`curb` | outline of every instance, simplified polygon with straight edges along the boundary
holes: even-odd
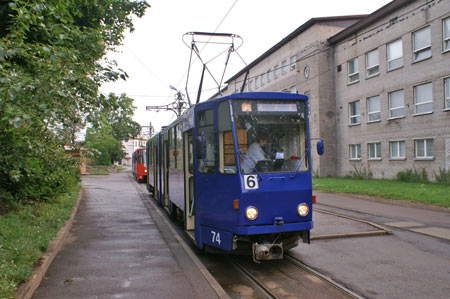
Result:
[[[58,232],[55,238],[52,239],[46,251],[43,255],[39,260],[39,264],[33,271],[32,275],[24,282],[20,284],[15,294],[15,298],[22,299],[30,299],[33,295],[35,291],[39,286],[53,260],[61,249],[72,226],[74,219],[82,198],[83,193],[83,189],[81,189],[78,195],[78,198],[69,219],[67,220],[65,224]]]

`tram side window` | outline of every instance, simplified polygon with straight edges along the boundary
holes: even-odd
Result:
[[[233,174],[237,173],[236,161],[235,154],[234,141],[232,131],[230,110],[228,100],[219,104],[218,109],[218,120],[219,142],[219,172],[226,174]]]
[[[214,123],[214,113],[212,109],[210,109],[199,112],[198,119],[198,138],[197,143],[198,165],[199,172],[204,173],[214,173],[216,164],[215,159],[215,146]]]

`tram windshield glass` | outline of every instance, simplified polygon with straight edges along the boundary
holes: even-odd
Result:
[[[309,169],[309,164],[306,103],[305,101],[261,100],[259,101],[253,100],[233,100],[233,112],[238,143],[238,155],[240,163],[241,173],[245,174],[258,173],[270,173],[301,172]]]

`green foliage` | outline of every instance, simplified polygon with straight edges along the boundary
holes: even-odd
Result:
[[[109,111],[111,115],[118,111],[122,118],[118,116],[113,123],[118,138],[129,138],[139,127],[131,119],[133,107],[128,102],[132,100],[125,97],[104,97],[99,94],[99,87],[102,83],[127,77],[126,73],[116,66],[116,62],[103,59],[107,51],[121,44],[125,30],[133,30],[132,15],[141,17],[149,5],[144,1],[120,0],[66,0],[12,0],[0,2],[0,206],[12,201],[24,201],[49,199],[67,189],[72,178],[77,178],[75,171],[76,161],[63,153],[63,144],[74,145],[77,131],[86,125],[87,121],[104,118],[100,115],[103,110]]]
[[[47,248],[50,241],[55,237],[57,232],[69,217],[76,202],[78,193],[82,186],[78,185],[72,187],[68,195],[63,196],[56,200],[53,199],[47,202],[42,202],[31,204],[21,206],[0,217],[0,298],[14,298],[14,292],[20,282],[28,278],[33,271],[33,266],[38,259]]]
[[[438,174],[434,171],[433,171],[435,176],[436,182],[440,184],[446,184],[450,185],[450,170],[448,171],[447,171],[443,169],[439,168],[439,174]]]
[[[424,167],[422,170],[419,170],[414,167],[413,169],[405,169],[407,170],[397,172],[396,177],[397,180],[403,182],[411,182],[424,183],[428,182],[428,175]]]
[[[112,165],[114,161],[118,161],[123,158],[125,154],[122,148],[122,142],[113,137],[112,135],[92,132],[89,128],[86,135],[86,144],[90,150],[92,161],[91,165],[100,165],[107,166]]]
[[[359,168],[354,165],[354,170],[349,172],[349,174],[347,177],[360,180],[365,180],[370,179],[374,176],[373,175],[369,165],[367,168],[361,165]]]

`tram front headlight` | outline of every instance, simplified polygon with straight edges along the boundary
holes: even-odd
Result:
[[[251,206],[247,208],[245,214],[247,219],[250,220],[255,220],[258,216],[258,209],[257,211],[256,207]]]
[[[309,213],[309,207],[306,203],[302,203],[300,204],[299,204],[297,208],[297,213],[298,211],[299,216],[303,217],[308,215]]]

